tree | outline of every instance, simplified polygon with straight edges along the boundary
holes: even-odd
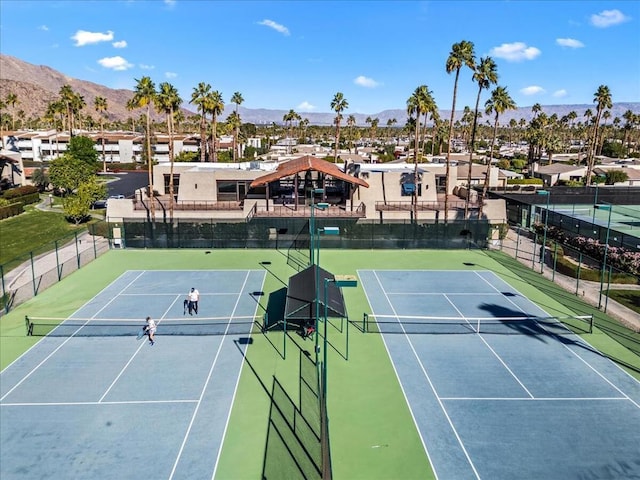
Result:
[[[156,97],[156,109],[165,114],[169,139],[169,153],[170,165],[169,188],[170,221],[173,221],[174,203],[175,196],[174,189],[174,144],[173,140],[174,122],[174,118],[175,112],[179,110],[182,100],[176,88],[168,82],[164,82],[159,85],[159,90]]]
[[[356,125],[356,119],[355,115],[352,114],[347,117],[347,125],[349,129],[349,136],[350,146],[349,151],[351,154],[351,150],[353,146],[353,129]]]
[[[606,171],[606,178],[605,185],[613,185],[617,183],[620,183],[628,181],[628,173],[621,170],[617,170],[611,169]]]
[[[99,155],[95,148],[95,144],[92,139],[84,136],[75,136],[70,139],[67,149],[66,154],[71,157],[82,161],[88,164],[91,168],[95,169],[99,158]]]
[[[16,94],[12,92],[11,92],[7,94],[5,101],[6,105],[11,105],[12,109],[12,130],[15,130],[15,106],[18,102],[19,104],[18,98]]]
[[[497,86],[492,92],[490,98],[485,104],[487,114],[495,113],[492,140],[490,150],[490,157],[487,166],[483,190],[482,199],[480,203],[479,218],[481,217],[483,203],[489,185],[490,171],[492,167],[493,157],[493,151],[497,134],[498,122],[499,116],[507,110],[514,110],[518,107],[507,91],[506,87]]]
[[[205,162],[206,156],[206,127],[207,99],[211,90],[211,85],[201,82],[194,88],[192,93],[190,103],[197,106],[197,110],[200,114],[200,162]]]
[[[448,146],[446,164],[446,184],[444,213],[445,217],[445,224],[448,220],[448,199],[450,187],[450,156],[451,152],[454,120],[457,93],[457,89],[460,71],[465,66],[473,70],[475,69],[474,43],[464,40],[453,45],[446,62],[446,69],[447,73],[455,72],[455,76],[452,105],[450,117],[448,141]]]
[[[151,106],[154,102],[156,97],[155,85],[150,77],[146,76],[139,79],[134,79],[137,83],[134,91],[134,95],[131,101],[134,108],[144,108],[146,115],[146,145],[148,168],[148,174],[150,210],[152,221],[155,221],[155,205],[153,181],[153,162],[151,150],[151,139],[150,116]]]
[[[65,195],[71,194],[83,183],[95,176],[95,168],[82,160],[65,153],[65,154],[51,162],[49,169],[49,176],[52,186],[59,190]]]
[[[607,85],[600,85],[594,95],[594,101],[597,105],[596,115],[595,117],[592,138],[587,155],[586,185],[589,186],[591,182],[591,176],[593,169],[595,158],[595,154],[597,146],[598,130],[601,117],[604,110],[612,107],[612,102],[610,90]]]
[[[34,170],[32,176],[32,182],[39,190],[41,192],[45,191],[49,185],[50,181],[49,177],[44,167],[39,167]]]
[[[213,162],[217,162],[217,119],[224,109],[224,103],[221,92],[216,90],[210,93],[207,97],[206,101],[207,111],[212,114],[212,119],[211,123],[212,129],[212,142]]]
[[[335,123],[336,126],[334,154],[334,163],[338,162],[337,161],[337,154],[339,142],[340,134],[340,124],[342,117],[342,112],[347,109],[349,105],[347,100],[346,100],[341,92],[337,92],[332,100],[330,105],[332,110],[336,112]]]
[[[233,135],[234,139],[233,144],[233,162],[237,162],[238,146],[238,136],[239,128],[241,123],[239,114],[238,113],[238,109],[239,105],[243,103],[244,100],[240,92],[234,92],[231,98],[231,103],[235,103],[235,117],[239,120],[235,123],[236,127],[234,128]]]
[[[412,197],[414,221],[417,221],[417,206],[418,184],[418,157],[420,133],[420,118],[424,113],[424,123],[426,131],[427,116],[429,112],[435,110],[435,102],[431,92],[426,85],[421,85],[416,88],[411,96],[407,101],[407,114],[411,117],[415,114],[414,155],[414,173],[413,177],[414,187]]]
[[[94,102],[94,107],[99,116],[100,120],[101,138],[102,152],[103,168],[103,172],[106,172],[106,162],[105,149],[104,126],[104,119],[103,115],[107,110],[107,99],[100,96],[96,96]]]
[[[480,99],[482,91],[489,88],[492,84],[496,84],[498,80],[497,67],[495,63],[491,57],[485,57],[480,59],[480,63],[476,67],[472,78],[478,85],[478,90],[473,118],[470,147],[469,162],[467,180],[467,185],[470,194],[471,188],[471,184],[474,147],[475,140]],[[467,195],[465,201],[465,219],[468,215],[470,195]]]
[[[92,204],[96,201],[106,196],[107,192],[106,184],[98,183],[94,175],[86,181],[82,183],[74,194],[68,196],[63,199],[63,206],[66,218],[70,221],[74,222],[76,225],[90,218],[90,209]]]
[[[299,115],[292,109],[291,109],[283,116],[283,120],[288,127],[287,148],[287,152],[291,155],[291,139],[292,135],[291,131],[293,127],[293,122]]]

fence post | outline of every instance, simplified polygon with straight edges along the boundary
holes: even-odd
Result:
[[[35,297],[37,294],[36,284],[35,277],[35,269],[34,264],[33,251],[30,251],[30,260],[32,275],[32,283],[34,295]]]
[[[554,259],[552,273],[552,281],[555,281],[555,276],[557,264],[557,255],[558,243],[554,241]]]
[[[0,277],[2,285],[2,297],[4,304],[5,313],[9,313],[9,305],[7,292],[6,292],[5,288],[4,272],[3,265],[0,265]]]
[[[517,233],[516,244],[515,253],[515,257],[516,261],[518,259],[518,255],[520,240],[520,227],[517,227]]]
[[[534,242],[532,250],[532,270],[535,270],[536,248],[537,250],[537,240],[538,236],[536,232],[534,235]]]
[[[610,290],[611,281],[612,271],[613,266],[611,264],[609,267],[608,278],[607,289],[606,293],[604,309],[604,313],[608,312],[607,311],[608,302]]]
[[[577,272],[576,279],[576,295],[579,295],[579,282],[581,273],[582,255],[583,255],[580,251],[579,255],[579,259]]]
[[[78,236],[77,232],[74,232],[74,238],[75,240],[76,252],[77,268],[80,269],[80,263],[81,265],[80,258],[79,243]]]
[[[91,232],[93,241],[94,259],[97,259],[97,255],[96,238],[95,232],[96,230],[95,225],[93,225],[92,228],[93,231]]]

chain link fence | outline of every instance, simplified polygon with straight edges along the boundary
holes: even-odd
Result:
[[[85,231],[77,232],[71,235],[43,245],[36,250],[15,258],[0,266],[1,300],[1,306],[0,315],[7,313],[13,308],[25,302],[106,252],[110,247],[110,242],[107,238],[98,235],[99,229],[98,225],[90,225]]]

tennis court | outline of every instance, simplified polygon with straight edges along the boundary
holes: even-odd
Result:
[[[372,310],[367,328],[380,331],[425,450],[437,479],[526,479],[640,478],[640,383],[552,318],[549,314],[491,271],[441,271],[359,270],[359,275]]]
[[[214,477],[252,330],[258,306],[252,294],[263,289],[266,272],[258,270],[127,270],[79,308],[59,327],[52,326],[56,319],[32,318],[33,335],[47,335],[3,371],[0,377],[0,444],[3,478],[128,478],[132,477],[186,479]],[[136,336],[148,314],[158,322],[155,346]],[[191,286],[200,290],[199,315],[191,316],[184,310],[183,301]]]

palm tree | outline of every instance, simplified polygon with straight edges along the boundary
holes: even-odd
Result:
[[[609,87],[605,85],[600,85],[594,95],[594,101],[597,105],[596,115],[593,130],[592,141],[588,152],[588,156],[586,180],[586,184],[588,187],[591,183],[591,175],[593,170],[595,158],[595,153],[597,144],[599,124],[604,110],[612,107],[611,93]]]
[[[151,105],[155,102],[156,96],[155,85],[150,77],[146,76],[139,79],[134,79],[137,83],[134,90],[134,95],[131,101],[131,105],[135,108],[145,108],[146,112],[146,147],[148,167],[149,197],[152,222],[155,222],[155,205],[153,181],[153,162],[151,150],[151,138],[150,119]]]
[[[237,160],[237,153],[238,147],[237,149],[238,139],[238,132],[240,125],[240,118],[238,114],[238,109],[239,105],[243,103],[244,100],[240,92],[234,92],[231,98],[231,103],[235,103],[235,116],[238,120],[237,125],[234,130],[233,135],[234,139],[233,144],[233,162],[235,163]]]
[[[102,154],[103,164],[103,172],[106,172],[106,161],[105,150],[104,127],[104,118],[103,114],[107,111],[107,99],[100,96],[96,96],[94,100],[94,107],[99,116],[100,121],[101,135]]]
[[[347,121],[347,125],[349,129],[349,134],[350,146],[349,151],[351,154],[351,150],[353,146],[353,127],[356,126],[356,119],[355,115],[352,114],[348,116]]]
[[[169,156],[170,164],[169,187],[169,199],[170,221],[173,222],[174,204],[175,195],[174,190],[174,144],[173,139],[175,112],[179,110],[182,100],[176,88],[168,82],[164,82],[159,85],[159,90],[156,99],[156,107],[159,112],[165,113],[169,140]]]
[[[603,111],[602,118],[604,121],[600,135],[599,134],[598,150],[597,155],[601,155],[604,143],[607,130],[607,125],[608,121],[611,117],[611,113],[610,110]]]
[[[240,115],[234,111],[227,117],[226,123],[228,127],[234,134],[234,151],[237,139],[235,135],[238,131],[241,125]],[[234,153],[234,162],[238,160]]]
[[[287,153],[291,155],[291,142],[293,123],[299,115],[292,109],[291,109],[283,116],[283,120],[288,127],[287,149]]]
[[[488,114],[495,113],[494,120],[493,133],[490,151],[490,157],[487,166],[482,196],[479,207],[479,219],[481,216],[483,203],[489,185],[490,171],[492,167],[494,146],[497,134],[498,123],[499,115],[503,113],[507,110],[514,110],[518,107],[509,94],[506,87],[502,87],[498,86],[492,91],[490,99],[485,103],[486,113]]]
[[[5,101],[6,105],[11,105],[12,109],[12,130],[15,130],[15,106],[18,102],[19,104],[18,98],[16,94],[12,92],[11,92],[7,94]]]
[[[332,100],[330,105],[332,110],[336,113],[335,121],[336,129],[335,137],[334,158],[334,163],[337,163],[337,154],[339,142],[340,134],[340,124],[342,117],[342,112],[347,109],[349,105],[347,100],[346,100],[341,92],[337,92]]]
[[[206,103],[208,112],[212,114],[212,119],[211,123],[212,129],[212,142],[213,162],[217,162],[217,118],[224,110],[224,102],[222,97],[222,93],[216,90],[212,92],[208,95]]]
[[[73,136],[72,108],[71,105],[75,94],[72,89],[70,85],[66,85],[62,86],[59,92],[60,97],[65,106],[66,112],[66,116],[68,124],[70,137]]]
[[[540,104],[539,103],[535,103],[532,107],[533,118],[534,120],[537,116],[542,110],[542,108]]]
[[[472,79],[478,83],[478,90],[473,119],[471,138],[467,182],[468,194],[465,200],[465,210],[464,217],[467,218],[468,214],[471,186],[474,145],[475,141],[478,115],[480,98],[483,89],[488,89],[492,84],[496,84],[498,80],[497,67],[495,63],[491,57],[485,57],[480,59],[479,63],[476,67]]]
[[[206,106],[206,101],[211,89],[211,85],[201,82],[194,88],[192,93],[190,103],[196,105],[200,116],[200,162],[204,163],[206,159],[206,113],[208,113]]]
[[[435,102],[431,92],[426,85],[421,85],[415,89],[412,95],[407,101],[407,112],[410,117],[415,114],[416,121],[415,124],[414,147],[414,188],[412,197],[414,221],[417,221],[417,206],[418,184],[418,157],[420,133],[420,118],[424,113],[424,123],[426,132],[427,114],[435,109]]]
[[[453,132],[454,119],[457,93],[457,89],[460,71],[465,66],[473,70],[475,69],[474,43],[464,40],[453,45],[446,62],[446,69],[447,73],[451,73],[455,71],[455,76],[452,106],[449,127],[448,147],[446,163],[446,181],[444,222],[447,223],[448,219],[448,198],[450,187],[450,161]]]

